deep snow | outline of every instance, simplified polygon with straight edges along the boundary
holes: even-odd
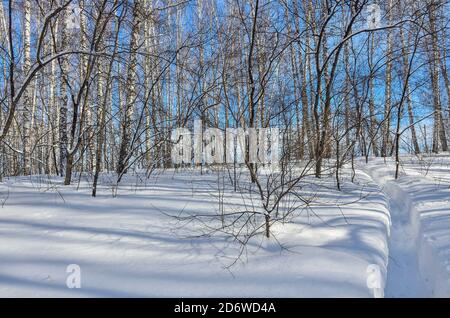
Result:
[[[450,155],[415,158],[403,158],[402,163],[402,172],[399,180],[393,181],[394,162],[389,159],[386,164],[381,160],[377,160],[365,167],[377,182],[383,186],[383,190],[390,198],[394,229],[391,244],[390,258],[397,259],[399,264],[397,268],[394,264],[388,267],[393,271],[387,274],[397,281],[390,285],[388,281],[386,294],[395,297],[413,296],[432,297],[450,297]]]
[[[103,174],[98,198],[90,197],[90,177],[84,175],[77,186],[63,187],[61,178],[38,176],[27,178],[9,178],[0,185],[0,296],[5,297],[122,297],[374,297],[374,292],[367,285],[369,267],[375,265],[380,268],[382,285],[386,281],[385,295],[389,297],[448,296],[450,260],[450,185],[448,157],[441,157],[439,165],[428,166],[412,158],[404,158],[404,174],[399,181],[392,181],[393,163],[377,159],[367,165],[359,161],[355,185],[349,181],[350,168],[343,169],[343,192],[335,190],[333,178],[307,179],[301,189],[302,195],[316,198],[309,209],[300,209],[288,223],[275,225],[272,229],[276,238],[268,242],[259,236],[250,241],[244,255],[232,267],[241,246],[226,234],[219,234],[199,238],[191,236],[199,232],[198,224],[190,223],[181,228],[179,222],[168,216],[182,213],[215,214],[219,209],[217,198],[217,173],[202,175],[197,171],[159,173],[147,179],[141,174],[127,176],[120,186],[117,198],[112,196],[113,175]],[[68,264],[78,264],[81,268],[82,289],[68,289],[66,285]],[[244,205],[242,196],[230,190],[225,192],[225,206],[235,208]]]
[[[118,197],[113,198],[107,176],[103,176],[103,185],[98,198],[90,198],[88,181],[82,180],[78,192],[76,186],[62,187],[60,179],[19,178],[11,179],[1,186],[1,192],[6,201],[0,213],[0,296],[131,296],[158,297],[201,296],[304,297],[315,296],[372,297],[374,292],[367,287],[367,266],[377,264],[385,274],[387,262],[387,235],[389,220],[386,202],[372,182],[362,173],[357,181],[365,186],[344,182],[344,194],[334,190],[331,182],[325,180],[304,191],[322,197],[309,210],[299,211],[299,215],[287,224],[274,226],[273,230],[283,249],[273,240],[268,243],[256,238],[249,243],[246,252],[234,266],[227,268],[236,258],[240,245],[224,235],[200,238],[186,238],[195,227],[176,230],[179,224],[164,214],[185,212],[196,213],[214,213],[217,209],[215,174],[201,176],[197,171],[177,174],[166,172],[145,181],[139,176],[129,176],[120,187]],[[82,289],[70,290],[66,287],[66,266],[77,263],[82,269]],[[228,192],[225,199],[227,206],[243,204],[240,195]]]

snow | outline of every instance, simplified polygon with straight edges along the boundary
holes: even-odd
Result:
[[[380,278],[386,297],[449,297],[450,280],[450,156],[417,159],[410,157],[402,159],[402,177],[397,181],[393,180],[394,163],[390,160],[371,159],[368,165],[358,160],[355,183],[350,182],[350,168],[343,169],[342,192],[337,191],[332,176],[318,180],[312,177],[305,179],[298,191],[305,197],[315,198],[309,208],[299,208],[291,219],[272,228],[275,239],[267,240],[260,235],[252,239],[238,261],[241,245],[222,232],[197,237],[203,230],[197,222],[180,222],[169,215],[200,214],[205,215],[219,213],[217,173],[213,171],[203,175],[198,171],[161,171],[147,179],[144,174],[131,174],[125,177],[119,188],[117,197],[113,197],[114,174],[102,174],[97,198],[90,197],[91,177],[85,174],[70,187],[63,186],[62,178],[42,176],[9,178],[0,185],[0,297],[366,297],[383,296],[368,287],[368,269],[375,264],[380,270]],[[66,267],[75,263],[81,267],[81,289],[68,289]],[[248,199],[229,188],[224,195],[225,208],[232,209],[248,204]]]
[[[395,297],[450,297],[450,243],[450,157],[432,156],[434,157],[412,158],[402,160],[402,174],[399,180],[393,181],[394,163],[389,159],[386,165],[383,160],[374,160],[366,168],[376,181],[384,185],[384,191],[390,198],[391,206],[390,210],[394,226],[390,249],[390,256],[392,260],[388,277],[392,277],[391,282],[388,278],[386,294]]]
[[[309,209],[301,211],[289,223],[273,226],[279,244],[274,240],[266,242],[260,236],[250,241],[245,253],[236,264],[230,267],[238,255],[240,246],[229,237],[219,234],[211,237],[189,238],[189,234],[197,232],[195,226],[178,229],[179,224],[166,214],[189,213],[215,213],[217,206],[215,182],[218,176],[211,174],[202,176],[197,172],[174,173],[169,171],[146,180],[142,175],[128,176],[120,187],[118,197],[114,198],[108,180],[113,180],[113,176],[103,175],[99,198],[90,198],[89,182],[83,177],[77,192],[77,185],[63,187],[61,179],[40,177],[11,179],[1,186],[1,194],[10,193],[0,213],[0,296],[51,297],[91,297],[139,296],[146,297],[311,297],[315,296],[372,297],[374,292],[367,287],[367,267],[372,264],[379,264],[384,275],[387,263],[387,238],[389,219],[386,202],[363,173],[358,176],[359,186],[345,181],[343,194],[333,189],[332,181],[327,179],[302,191],[313,191],[322,198]],[[77,263],[81,268],[82,289],[68,289],[66,285],[66,266]],[[226,193],[227,205],[242,204],[240,194]],[[361,199],[362,194],[369,197]]]

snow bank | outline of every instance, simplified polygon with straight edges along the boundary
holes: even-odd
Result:
[[[418,261],[422,278],[434,297],[450,297],[450,193],[450,189],[430,177],[423,174],[423,166],[412,159],[404,168],[402,175],[397,181],[393,181],[394,169],[394,163],[389,160],[387,165],[381,160],[374,160],[367,168],[368,172],[377,181],[383,184],[385,193],[399,206],[409,219],[414,233]],[[439,172],[446,176],[450,175],[450,169],[443,171],[440,165]],[[434,168],[427,167],[427,174]]]
[[[388,255],[387,238],[390,221],[386,200],[377,187],[367,176],[358,172],[356,185],[346,181],[348,174],[343,176],[343,192],[336,191],[332,179],[317,180],[311,179],[298,190],[302,195],[321,198],[314,201],[308,209],[299,209],[295,218],[286,223],[274,226],[273,230],[282,248],[272,240],[268,243],[259,238],[251,241],[241,258],[233,267],[227,268],[236,258],[240,246],[231,238],[220,234],[209,237],[189,238],[190,228],[177,229],[178,223],[166,215],[184,212],[205,214],[218,212],[216,174],[201,175],[197,172],[179,173],[167,172],[158,174],[147,180],[141,175],[131,175],[125,178],[119,189],[118,198],[112,198],[111,184],[112,176],[102,175],[98,198],[90,198],[90,180],[83,177],[78,190],[76,185],[64,188],[61,179],[40,177],[11,179],[0,185],[0,197],[7,200],[0,212],[0,297],[7,297],[288,297],[373,297],[373,291],[367,287],[368,269],[373,263],[381,269],[381,280],[385,281]],[[81,269],[81,289],[67,289],[66,284],[68,264],[78,264]],[[242,207],[242,196],[231,191],[225,193],[226,206]]]

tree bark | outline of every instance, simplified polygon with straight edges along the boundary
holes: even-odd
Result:
[[[123,114],[121,126],[122,127],[121,140],[118,163],[117,172],[120,175],[127,173],[127,168],[130,155],[131,127],[132,123],[132,119],[134,112],[134,105],[136,101],[136,89],[135,85],[136,77],[137,55],[138,44],[137,41],[140,25],[140,8],[139,1],[136,1],[133,7],[133,11],[132,28],[130,36],[130,43],[129,45],[130,53],[128,70],[126,82],[127,88],[127,94],[125,104],[125,109],[123,109]]]
[[[24,92],[22,106],[22,112],[23,156],[23,175],[31,175],[31,141],[30,132],[32,117],[33,101],[31,88],[29,85]],[[23,35],[23,65],[22,70],[25,77],[28,73],[31,67],[31,0],[24,0],[24,8],[23,6],[24,13],[23,26],[24,30]]]

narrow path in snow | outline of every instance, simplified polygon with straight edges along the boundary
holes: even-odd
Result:
[[[397,298],[404,297],[426,297],[430,296],[427,292],[426,286],[421,276],[418,263],[416,242],[414,232],[410,220],[410,211],[406,210],[401,203],[388,196],[389,200],[391,218],[392,224],[390,241],[389,242],[389,261],[386,286],[385,289],[385,297]]]
[[[391,218],[391,228],[389,240],[389,258],[385,290],[385,298],[407,298],[430,297],[432,296],[425,283],[422,277],[419,265],[417,239],[417,234],[411,223],[413,213],[409,194],[402,190],[398,184],[393,180],[386,176],[394,171],[389,171],[377,170],[376,166],[369,167],[364,165],[362,168],[383,190],[389,203],[389,211]],[[381,167],[383,169],[384,163]]]

